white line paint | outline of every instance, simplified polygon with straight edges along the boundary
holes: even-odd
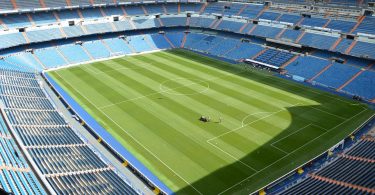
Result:
[[[181,176],[171,168],[164,162],[158,157],[154,154],[146,147],[133,136],[128,132],[120,125],[111,118],[104,112],[102,111],[85,96],[76,89],[74,88],[72,84],[71,84],[62,77],[61,76],[59,73],[57,73],[59,77],[63,80],[78,93],[94,106],[96,108],[111,121],[117,126],[125,133],[130,137],[139,145],[155,158],[160,162],[172,172],[187,184],[192,187],[195,191],[202,195],[202,193],[198,190],[190,183]]]

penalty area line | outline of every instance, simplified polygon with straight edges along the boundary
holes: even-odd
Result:
[[[365,109],[360,112],[356,114],[351,117],[340,123],[334,127],[328,130],[324,133],[313,139],[301,146],[291,152],[287,154],[281,158],[275,161],[271,164],[258,171],[258,172],[251,175],[249,177],[245,178],[236,184],[235,184],[223,191],[218,194],[219,195],[220,195],[237,186],[260,172],[261,172],[264,170],[277,163],[291,154],[292,154],[296,151],[313,141],[314,141],[322,136],[336,128],[345,123],[350,121],[355,117],[361,114],[368,109]],[[297,169],[295,168],[302,166],[300,165],[293,169],[291,170]],[[305,163],[306,163],[305,161],[302,165]],[[255,193],[254,191],[253,193]]]

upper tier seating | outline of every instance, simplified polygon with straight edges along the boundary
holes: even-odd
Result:
[[[301,44],[316,48],[323,49],[327,50],[331,48],[331,46],[335,43],[338,38],[336,37],[334,37],[322,35],[310,33],[306,33],[299,42]]]
[[[358,27],[355,31],[357,33],[363,33],[375,35],[375,30],[374,26],[375,22],[375,17],[373,16],[366,16],[366,17]]]

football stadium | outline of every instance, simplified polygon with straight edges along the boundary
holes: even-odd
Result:
[[[375,194],[375,2],[368,0],[237,0],[230,1],[202,0],[16,0],[0,0],[0,190],[2,194],[111,194],[141,195],[194,194],[200,195],[223,194]]]

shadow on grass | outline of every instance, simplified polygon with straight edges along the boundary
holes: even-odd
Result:
[[[180,190],[175,193],[180,194],[198,194],[197,190],[203,194],[218,194],[224,192],[224,194],[248,194],[253,192],[275,180],[281,176],[296,168],[330,148],[348,135],[365,120],[371,115],[353,113],[354,124],[351,120],[342,119],[338,120],[333,117],[316,117],[314,113],[310,113],[312,118],[311,121],[305,121],[300,116],[309,116],[309,112],[315,108],[321,109],[322,105],[315,105],[313,106],[296,106],[286,108],[291,116],[291,124],[271,140],[235,162],[219,169],[209,174]],[[231,133],[237,140],[241,135],[235,133]],[[250,166],[256,170],[252,170],[245,166],[244,163]],[[312,123],[320,126],[311,125],[310,128],[305,128],[311,123]],[[249,140],[249,147],[253,144]],[[234,142],[233,147],[238,143]],[[223,152],[222,155],[228,155]],[[340,123],[342,126],[337,127]],[[252,132],[249,132],[250,137]]]
[[[248,194],[266,185],[318,155],[340,141],[349,134],[365,120],[370,117],[371,111],[358,114],[363,110],[365,106],[352,106],[351,103],[358,104],[357,102],[340,97],[276,77],[272,77],[267,73],[256,71],[241,71],[242,67],[220,61],[210,58],[185,50],[170,50],[166,52],[217,68],[224,70],[269,86],[283,90],[317,102],[317,105],[287,107],[286,109],[289,113],[291,117],[291,124],[279,134],[274,136],[272,140],[265,144],[233,163],[219,169],[201,178],[190,185],[176,192],[178,194],[198,194],[198,191],[203,194],[218,194],[224,192],[224,194]],[[251,166],[253,170],[244,165],[245,164]],[[235,137],[240,135],[233,133]],[[309,127],[308,124],[315,124]],[[228,155],[223,152],[222,155]],[[263,130],[267,133],[267,129]]]

